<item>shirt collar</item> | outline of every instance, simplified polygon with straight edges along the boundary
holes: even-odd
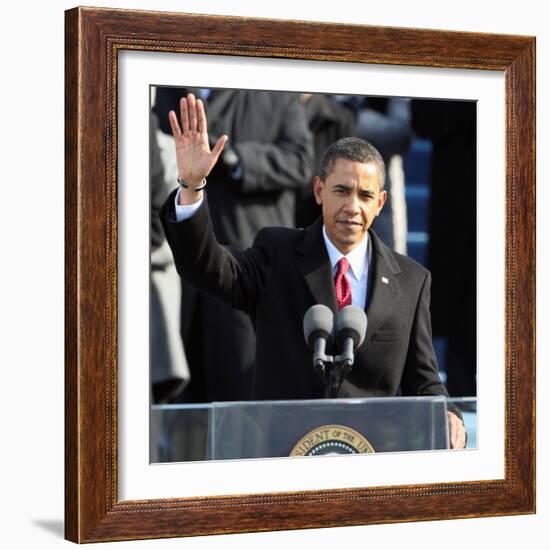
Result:
[[[342,257],[345,257],[349,262],[353,277],[358,281],[360,281],[366,268],[367,270],[370,253],[370,236],[368,233],[358,246],[354,248],[351,252],[344,256],[333,244],[327,235],[325,225],[323,225],[323,237],[331,264],[331,268],[334,269]]]

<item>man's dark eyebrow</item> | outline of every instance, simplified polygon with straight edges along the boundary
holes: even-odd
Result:
[[[332,187],[335,189],[339,189],[348,190],[352,189],[353,186],[348,184],[342,183],[338,183],[340,184],[336,184]]]

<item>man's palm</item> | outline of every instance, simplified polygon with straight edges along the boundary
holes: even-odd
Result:
[[[210,148],[208,138],[207,121],[202,101],[194,98],[193,94],[188,94],[187,98],[182,98],[180,102],[180,109],[182,125],[181,130],[174,110],[169,112],[169,119],[176,145],[176,152],[177,162],[180,178],[191,185],[198,185],[210,173],[223,149],[228,137],[224,135],[220,137],[212,150]]]
[[[207,134],[195,133],[190,132],[187,134],[183,134],[176,139],[176,153],[180,177],[187,182],[201,182],[210,172],[217,161],[217,157],[210,149]]]

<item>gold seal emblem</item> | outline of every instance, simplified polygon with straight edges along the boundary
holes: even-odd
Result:
[[[289,456],[316,456],[332,454],[344,454],[375,453],[374,449],[367,439],[358,432],[348,427],[341,425],[326,425],[317,428],[304,435],[292,450]]]

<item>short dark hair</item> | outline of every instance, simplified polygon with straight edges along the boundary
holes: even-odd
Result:
[[[366,141],[356,137],[346,137],[337,141],[328,147],[323,156],[321,164],[321,172],[320,177],[324,182],[329,175],[337,158],[343,158],[352,161],[363,163],[373,163],[377,166],[380,177],[380,189],[384,189],[385,175],[385,166],[382,157],[376,148]]]

